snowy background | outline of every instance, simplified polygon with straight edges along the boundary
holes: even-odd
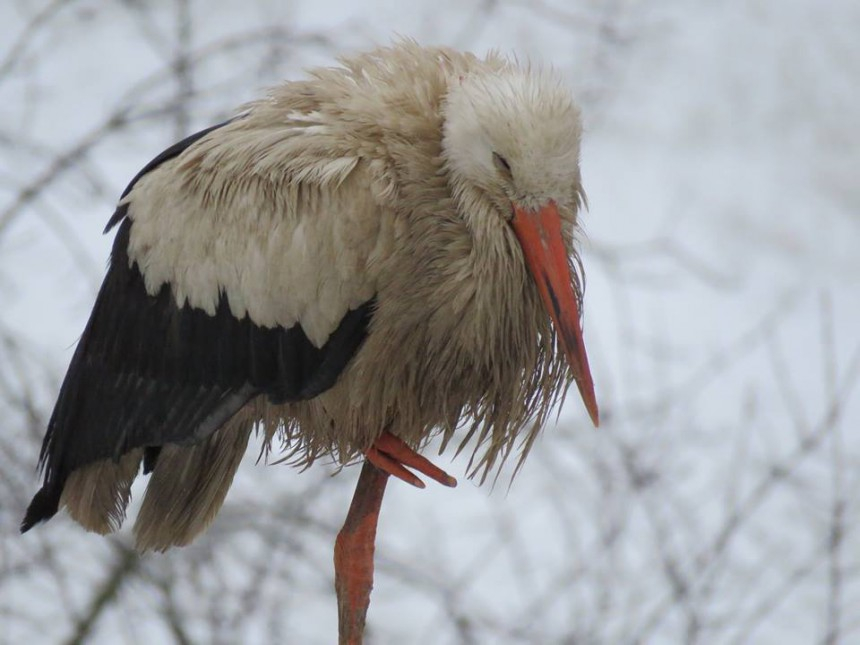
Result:
[[[48,413],[103,274],[111,239],[100,234],[121,190],[142,165],[175,140],[222,118],[272,84],[343,54],[387,43],[397,34],[482,52],[494,47],[555,66],[581,100],[587,122],[582,166],[591,209],[584,218],[583,256],[588,276],[586,333],[604,424],[594,431],[573,395],[511,486],[507,470],[494,488],[464,480],[466,459],[435,458],[462,482],[456,490],[390,485],[379,528],[376,581],[366,634],[370,643],[860,643],[860,31],[860,4],[853,0],[581,0],[460,0],[353,2],[251,0],[2,0],[0,21],[0,643],[332,643],[337,635],[331,550],[359,471],[318,464],[306,472],[258,464],[252,448],[217,522],[196,544],[164,554],[134,555],[125,529],[109,540],[85,533],[63,515],[22,537],[16,526],[39,482],[34,468]]]

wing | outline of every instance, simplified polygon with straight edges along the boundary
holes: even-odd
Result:
[[[196,443],[208,438],[251,399],[263,394],[276,403],[309,399],[332,387],[366,336],[374,305],[372,281],[361,272],[376,242],[342,243],[350,232],[359,232],[372,201],[341,189],[358,160],[335,159],[315,183],[284,166],[282,175],[273,175],[265,163],[274,163],[272,135],[289,144],[293,136],[275,135],[242,117],[195,134],[165,151],[144,168],[129,185],[105,231],[118,226],[107,274],[72,360],[47,429],[40,457],[45,482],[31,503],[21,527],[24,531],[56,514],[66,479],[78,468],[105,459],[117,461],[132,450],[144,448],[144,469],[150,471],[162,445]],[[329,179],[337,196],[326,196]]]

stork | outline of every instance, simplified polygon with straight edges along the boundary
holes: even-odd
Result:
[[[417,453],[434,434],[444,446],[473,444],[470,473],[485,477],[519,446],[524,459],[548,413],[575,380],[593,424],[598,425],[598,411],[580,324],[583,285],[573,237],[584,198],[579,169],[581,122],[577,105],[554,73],[519,66],[495,53],[484,58],[406,41],[342,60],[340,67],[312,70],[307,80],[284,83],[228,120],[174,144],[146,165],[125,189],[104,232],[116,230],[108,271],[64,380],[41,449],[42,486],[26,511],[22,532],[51,517],[62,507],[87,530],[105,534],[121,526],[138,471],[151,476],[134,528],[137,548],[161,550],[191,542],[218,513],[255,427],[270,441],[279,435],[293,461],[306,465],[325,455],[344,465],[365,457],[352,505],[334,547],[341,643],[360,642],[372,584],[374,541],[379,510],[389,474],[423,488],[415,471],[451,487],[457,481]]]

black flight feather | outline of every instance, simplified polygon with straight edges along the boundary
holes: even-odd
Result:
[[[314,347],[300,326],[267,328],[234,316],[222,291],[214,316],[186,304],[179,308],[167,283],[154,295],[148,294],[138,265],[129,263],[128,246],[133,221],[126,219],[128,204],[118,206],[105,231],[120,225],[114,241],[109,268],[61,388],[40,453],[40,465],[44,473],[44,484],[31,502],[21,526],[22,532],[55,515],[66,479],[74,470],[96,461],[119,458],[133,449],[144,448],[143,472],[151,472],[163,444],[192,444],[206,439],[255,396],[264,395],[275,403],[310,399],[332,387],[365,338],[374,308],[374,298],[347,313],[322,348]],[[190,136],[159,155],[136,176],[122,195],[126,196],[141,176],[178,154],[223,124]]]

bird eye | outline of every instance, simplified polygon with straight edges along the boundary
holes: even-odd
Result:
[[[508,180],[512,180],[512,170],[507,160],[503,157],[497,153],[493,152],[492,156],[494,164],[503,177]]]

